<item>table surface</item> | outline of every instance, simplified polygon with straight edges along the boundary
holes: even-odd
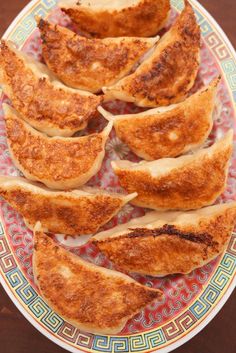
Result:
[[[65,352],[65,350],[57,346],[42,335],[22,316],[8,297],[0,285],[0,353],[26,353],[30,352],[39,353],[56,353]],[[190,341],[181,347],[175,350],[175,353],[235,353],[236,349],[236,322],[235,318],[236,312],[235,291],[220,312],[207,327]],[[236,27],[235,22],[236,4],[236,0],[199,0],[202,4],[213,16],[221,26],[228,36],[235,48],[236,46]],[[0,37],[14,18],[19,12],[29,1],[23,0],[19,1],[15,0],[0,0]]]

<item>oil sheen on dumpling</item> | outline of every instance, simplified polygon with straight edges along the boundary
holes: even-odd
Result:
[[[55,75],[67,85],[71,87],[82,89],[92,92],[96,92],[100,91],[102,87],[112,85],[129,73],[132,68],[147,51],[158,41],[159,37],[151,38],[126,37],[97,39],[92,39],[80,36],[68,29],[48,22],[41,19],[38,26],[41,32],[42,41],[43,57],[49,68],[53,71]]]
[[[50,136],[71,136],[77,131],[84,129],[87,125],[88,121],[95,116],[97,107],[102,101],[102,96],[96,96],[90,93],[69,88],[56,79],[44,64],[39,63],[32,58],[19,51],[9,42],[2,41],[0,45],[0,82],[4,91],[11,100],[13,105],[18,112],[21,113],[25,120],[38,130],[44,132]]]
[[[214,107],[218,79],[214,79],[210,85],[199,91],[188,98],[183,102],[170,106],[151,109],[141,113],[122,115],[113,115],[105,110],[101,107],[98,108],[99,112],[107,119],[113,121],[116,134],[123,142],[127,144],[132,151],[140,157],[146,160],[153,160],[166,157],[175,157],[191,150],[194,150],[202,145],[208,136],[212,128],[213,122],[212,115]]]
[[[198,210],[185,212],[150,212],[145,216],[140,218],[134,219],[130,222],[98,234],[90,239],[120,270],[140,273],[145,275],[162,276],[179,273],[186,274],[197,268],[202,266],[210,261],[224,251],[230,239],[236,220],[236,202],[232,202],[227,204],[221,204],[204,208]]]
[[[127,321],[140,311],[147,305],[162,299],[162,292],[157,289],[153,289],[140,284],[126,275],[115,271],[94,265],[67,251],[61,247],[41,231],[37,229],[37,223],[34,238],[33,267],[34,279],[39,288],[42,296],[51,308],[66,320],[81,330],[94,333],[107,334],[115,334],[121,331],[125,325]]]
[[[182,101],[192,87],[195,81],[199,67],[200,55],[200,29],[197,23],[193,9],[189,3],[185,0],[185,8],[180,15],[172,27],[160,40],[151,55],[145,60],[141,64],[134,73],[122,79],[112,86],[103,88],[107,100],[118,99],[125,101],[132,102],[141,107],[150,107],[165,106]]]
[[[118,0],[114,1],[100,0],[61,0],[58,4],[61,8],[78,26],[80,30],[90,33],[93,36],[102,38],[107,37],[130,36],[141,36],[148,37],[154,35],[164,26],[169,14],[170,8],[170,0]]]
[[[62,190],[76,188],[84,184],[100,170],[105,153],[105,144],[110,132],[112,128],[112,122],[109,123],[102,132],[80,137],[69,138],[59,137],[49,137],[44,134],[39,132],[34,129],[20,117],[14,109],[7,105],[4,105],[4,109],[6,124],[6,133],[9,150],[13,161],[17,168],[23,173],[25,177],[33,181],[38,181],[43,183],[50,188]]]
[[[121,186],[130,193],[137,191],[139,196],[130,202],[138,206],[161,210],[172,209],[195,209],[212,204],[216,199],[225,189],[228,174],[229,162],[232,154],[233,146],[233,130],[230,130],[223,138],[214,143],[211,147],[199,150],[191,155],[186,155],[176,158],[165,158],[154,161],[148,162],[143,161],[138,163],[122,160],[112,162],[112,166],[119,179]]]
[[[107,192],[101,189],[86,187],[80,189],[68,191],[52,191],[39,184],[30,182],[23,178],[6,176],[0,176],[0,195],[18,212],[22,215],[28,227],[32,230],[37,222],[41,221],[42,230],[46,232],[65,234],[73,236],[97,233],[98,229],[116,215],[124,205],[137,195],[136,194],[126,195],[115,193]]]

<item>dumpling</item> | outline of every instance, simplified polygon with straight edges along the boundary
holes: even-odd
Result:
[[[182,12],[173,26],[161,39],[152,54],[145,60],[141,64],[134,73],[122,79],[112,86],[102,88],[106,96],[106,100],[117,99],[134,103],[139,106],[144,107],[151,107],[164,106],[184,100],[187,94],[193,85],[199,68],[200,54],[200,29],[196,21],[193,9],[189,3],[185,1],[185,8]]]
[[[154,35],[164,26],[169,14],[170,8],[170,0],[118,0],[114,1],[100,0],[101,1],[93,0],[63,0],[58,2],[63,12],[65,12],[77,24],[81,30],[89,33],[93,36],[102,38],[107,37],[130,36],[142,36],[146,37]]]
[[[42,46],[44,59],[48,66],[54,73],[61,80],[67,85],[71,87],[83,89],[92,92],[98,92],[104,86],[110,86],[129,73],[132,68],[147,51],[158,41],[159,37],[151,38],[122,37],[118,38],[92,39],[80,36],[68,29],[48,22],[41,18],[39,25],[43,42]]]
[[[40,181],[50,188],[55,189],[69,189],[76,188],[84,184],[98,172],[101,166],[105,153],[105,144],[110,132],[112,128],[112,122],[110,122],[102,132],[76,138],[53,137],[49,137],[35,130],[23,120],[19,116],[15,110],[9,106],[4,105],[4,109],[6,124],[7,142],[12,159],[17,168],[23,173],[26,178],[35,181]]]
[[[32,231],[37,221],[40,221],[43,232],[61,233],[73,236],[79,235],[92,234],[96,233],[100,227],[109,221],[112,217],[116,215],[123,206],[136,196],[137,194],[125,195],[107,192],[101,189],[87,187],[80,190],[64,191],[52,191],[36,183],[29,182],[25,178],[5,176],[0,176],[0,195],[17,211],[22,215],[27,225]]]
[[[114,116],[99,106],[98,110],[105,118],[114,122],[114,126],[116,133],[120,140],[127,144],[132,151],[140,157],[146,160],[153,160],[165,157],[174,157],[195,149],[202,145],[208,136],[212,128],[213,122],[212,115],[214,107],[218,79],[212,81],[210,85],[194,94],[181,103],[167,107],[154,108],[141,113]]]
[[[52,239],[37,229],[37,224],[34,238],[33,269],[35,281],[38,286],[42,296],[50,307],[70,323],[82,330],[95,333],[106,334],[114,334],[120,332],[123,328],[127,321],[146,306],[154,301],[162,299],[162,292],[157,289],[153,289],[140,284],[126,275],[120,273],[115,271],[100,267],[88,262],[58,246]]]
[[[25,120],[38,130],[44,132],[50,136],[71,136],[77,131],[84,129],[87,125],[88,121],[95,116],[97,107],[102,101],[102,96],[96,96],[90,93],[69,88],[57,80],[47,68],[45,65],[34,60],[30,57],[14,48],[12,44],[8,42],[2,41],[0,47],[0,82],[4,91],[11,100],[16,110],[21,113]]]
[[[161,210],[172,209],[195,209],[212,204],[225,188],[228,174],[229,162],[232,154],[233,130],[230,130],[224,137],[208,148],[202,149],[191,155],[186,155],[176,158],[165,158],[150,162],[143,161],[138,163],[122,160],[112,162],[112,166],[119,179],[120,185],[130,193],[137,191],[139,195],[130,202],[138,206]]]
[[[236,222],[236,202],[225,204],[221,204],[194,211],[184,212],[153,212],[130,222],[98,234],[90,239],[109,259],[115,263],[120,270],[140,273],[145,275],[162,276],[178,273],[186,274],[197,268],[202,266],[210,261],[223,252],[227,245]]]

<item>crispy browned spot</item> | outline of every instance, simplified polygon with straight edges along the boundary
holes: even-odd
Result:
[[[87,325],[93,328],[102,329],[113,329],[122,325],[123,320],[127,319],[132,316],[155,299],[159,299],[161,295],[160,291],[153,290],[134,282],[129,282],[129,278],[123,278],[112,276],[101,271],[99,267],[90,267],[88,263],[83,262],[78,258],[56,245],[52,240],[41,233],[36,233],[36,240],[34,258],[34,271],[37,276],[38,284],[43,296],[55,310],[68,320],[79,326],[80,324]]]
[[[8,86],[6,93],[12,101],[16,110],[26,117],[28,121],[34,121],[38,122],[43,121],[63,129],[64,128],[71,128],[77,130],[84,128],[89,120],[95,115],[97,106],[102,102],[102,97],[92,95],[86,96],[59,88],[55,88],[45,77],[38,79],[17,55],[2,41],[0,49],[0,61],[2,73],[1,81]]]
[[[23,216],[32,227],[39,221],[41,222],[42,226],[46,228],[53,233],[60,233],[72,235],[89,234],[95,233],[103,224],[107,223],[122,206],[124,202],[123,202],[122,198],[101,194],[97,194],[96,196],[81,196],[77,199],[69,196],[61,195],[40,195],[16,186],[6,190],[0,186],[0,194],[7,201]]]
[[[188,150],[188,145],[201,144],[206,138],[212,124],[211,116],[214,103],[214,90],[210,89],[189,98],[186,102],[170,111],[146,116],[142,118],[134,117],[116,120],[114,124],[118,137],[123,141],[136,153],[142,158],[149,160],[154,160],[165,157],[175,157]],[[174,133],[174,138],[170,137]]]
[[[127,234],[120,235],[118,239],[130,237],[132,238],[139,237],[154,237],[154,238],[161,235],[170,236],[176,236],[180,238],[180,239],[184,239],[189,241],[191,242],[204,244],[208,246],[212,246],[216,244],[215,243],[212,239],[211,235],[205,232],[206,233],[198,233],[188,232],[182,231],[178,229],[173,225],[171,225],[165,224],[163,227],[154,229],[142,228],[130,228],[127,230],[131,231]],[[111,242],[115,239],[113,238],[109,238],[104,240],[104,242]],[[98,242],[102,242],[102,240],[100,241],[94,241],[95,245]]]
[[[178,208],[187,209],[199,208],[214,201],[217,196],[224,190],[227,173],[227,164],[230,158],[232,151],[232,146],[217,151],[211,156],[206,155],[199,160],[195,160],[191,163],[180,168],[176,168],[166,175],[154,177],[146,171],[142,171],[115,169],[115,173],[118,175],[120,184],[130,193],[137,191],[139,196],[130,202],[143,207],[174,209]]]
[[[188,143],[193,143],[198,141],[199,135],[201,136],[206,132],[209,127],[209,124],[198,124],[201,120],[202,114],[190,121],[187,121],[186,117],[182,109],[176,109],[175,113],[166,113],[166,117],[163,121],[156,119],[156,117],[151,115],[147,116],[145,120],[137,118],[132,120],[132,126],[128,118],[115,122],[115,126],[118,137],[128,145],[134,152],[137,151],[137,154],[142,153],[149,157],[148,160],[153,160],[165,157],[173,157],[179,155]],[[172,131],[177,133],[177,138],[172,140],[169,135]]]
[[[124,234],[102,240],[97,240],[93,241],[106,256],[117,265],[120,270],[137,272],[152,275],[166,275],[176,273],[187,273],[209,261],[223,251],[229,239],[235,223],[236,211],[235,207],[214,216],[200,220],[197,224],[189,224],[184,226],[176,225],[174,227],[174,235],[169,236],[168,231],[173,229],[162,229],[162,234],[159,234],[159,229],[147,230],[139,232],[139,228],[133,235],[129,230]],[[158,235],[156,237],[156,230]]]
[[[99,11],[99,13],[87,10],[78,5],[77,7],[71,8],[61,8],[65,13],[70,16],[73,21],[76,22],[81,30],[89,33],[94,36],[103,38],[106,37],[131,36],[139,36],[148,37],[156,34],[160,28],[162,28],[168,15],[170,8],[170,4],[169,0],[141,0],[136,6],[124,8],[120,11]]]
[[[73,87],[89,90],[93,92],[99,91],[102,87],[114,83],[128,73],[141,56],[151,47],[151,42],[145,42],[137,38],[129,41],[128,37],[119,42],[112,40],[89,39],[78,35],[68,29],[52,24],[41,19],[39,25],[43,42],[43,55],[47,64],[56,75],[64,82]]]
[[[160,49],[159,53],[148,67],[139,70],[131,76],[130,82],[128,81],[125,89],[132,96],[139,100],[146,98],[153,106],[162,105],[168,105],[179,101],[184,98],[194,82],[196,77],[199,65],[200,39],[200,29],[198,25],[193,11],[188,2],[185,8],[170,31],[169,35],[174,37],[168,45],[163,44],[164,48],[162,51],[162,42],[157,47],[157,52]]]
[[[98,155],[103,149],[103,138],[102,134],[97,133],[74,139],[64,140],[62,141],[58,138],[46,138],[44,135],[35,133],[25,127],[25,123],[19,119],[14,118],[14,116],[9,116],[6,120],[6,129],[9,146],[13,153],[16,159],[25,170],[32,174],[40,180],[47,179],[57,181],[76,178],[90,170]]]

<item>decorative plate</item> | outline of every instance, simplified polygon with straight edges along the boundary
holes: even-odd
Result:
[[[169,352],[193,337],[198,332],[213,318],[223,305],[235,287],[236,259],[236,233],[232,235],[231,240],[225,253],[210,263],[188,275],[178,275],[157,279],[136,275],[135,279],[146,285],[162,289],[165,295],[162,302],[151,305],[130,320],[122,332],[117,336],[95,335],[82,332],[65,321],[47,305],[41,297],[33,280],[31,259],[32,255],[32,233],[26,228],[22,219],[8,204],[0,200],[1,221],[0,226],[0,281],[10,297],[23,314],[40,332],[59,345],[72,352],[149,352],[153,351],[164,352]],[[222,79],[218,93],[216,108],[214,112],[215,118],[214,127],[210,139],[220,136],[231,127],[235,127],[236,77],[236,56],[234,50],[223,32],[214,20],[202,7],[197,1],[191,0],[202,32],[201,66],[194,90],[207,83],[220,72]],[[34,0],[28,4],[11,25],[3,37],[14,42],[23,50],[41,60],[39,33],[34,19],[35,15],[47,17],[65,26],[70,26],[68,18],[61,14],[57,6],[57,0]],[[126,146],[122,144],[112,132],[106,147],[106,156],[101,171],[90,181],[90,185],[95,185],[112,190],[119,191],[118,181],[110,169],[110,160],[122,158],[136,160]],[[81,245],[70,238],[65,239],[61,237],[57,239],[64,246],[90,261],[103,266],[111,267],[110,263],[92,246]],[[14,175],[19,175],[10,158],[6,143],[4,120],[1,108],[0,111],[0,162],[1,174]],[[229,173],[227,189],[218,201],[228,201],[236,199],[236,152]],[[144,214],[143,210],[128,205],[105,228],[112,227],[119,222],[126,222],[131,218]],[[109,109],[115,113],[130,112],[135,110],[130,104],[113,102],[109,104]],[[183,8],[183,0],[172,0],[172,10],[169,25]],[[2,94],[0,102],[6,101],[7,97]]]

